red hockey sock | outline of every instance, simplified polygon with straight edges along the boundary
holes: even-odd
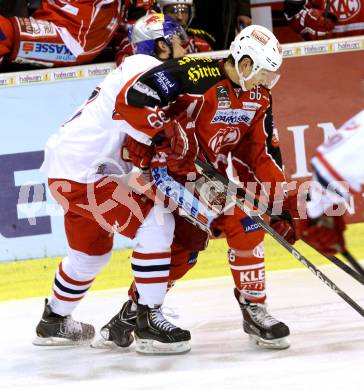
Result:
[[[0,15],[0,56],[3,56],[11,52],[14,44],[14,30],[12,24],[9,19],[5,17]]]
[[[230,249],[229,254],[229,262],[231,271],[234,281],[236,287],[245,300],[255,303],[264,303],[266,298],[265,285],[265,275],[264,258],[258,258],[254,256],[249,256],[242,251]]]

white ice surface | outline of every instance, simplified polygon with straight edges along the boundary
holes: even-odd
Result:
[[[31,344],[34,334],[34,330],[43,309],[43,302],[40,298],[0,303],[0,389],[63,389],[98,389],[102,390],[119,389],[172,389],[194,389],[303,390],[319,389],[357,390],[364,389],[364,319],[319,280],[307,270],[268,272],[269,311],[291,327],[291,348],[283,351],[256,350],[249,342],[241,327],[241,315],[232,293],[232,278],[219,278],[202,281],[181,282],[168,294],[166,305],[173,308],[180,316],[170,320],[192,331],[191,353],[178,356],[144,356],[136,354],[133,346],[126,350],[97,350],[86,347],[36,347]],[[126,297],[126,289],[119,289],[89,294],[74,313],[74,318],[95,324],[97,329],[119,310]],[[321,267],[342,289],[364,306],[364,287],[332,266]]]

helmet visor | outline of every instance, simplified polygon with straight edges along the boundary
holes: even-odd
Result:
[[[178,14],[187,15],[189,18],[190,14],[190,6],[186,4],[176,4],[172,5],[168,5],[164,7],[163,12],[165,14],[172,17]]]
[[[163,8],[163,13],[166,15],[171,17],[179,23],[185,28],[189,25],[193,17],[193,11],[190,5],[186,4],[174,4],[172,5],[168,5]]]
[[[250,77],[253,78],[253,76],[256,84],[257,85],[261,85],[269,89],[272,89],[276,84],[279,80],[280,76],[280,70],[274,71],[272,71],[262,68],[260,70]]]

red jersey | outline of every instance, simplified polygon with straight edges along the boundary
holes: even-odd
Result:
[[[233,84],[224,73],[224,61],[217,61],[210,58],[196,58],[185,57],[168,61],[129,81],[117,96],[113,119],[126,120],[139,133],[145,134],[152,138],[163,129],[165,123],[172,118],[179,116],[184,110],[190,118],[188,122],[195,128],[198,140],[205,157],[217,166],[221,161],[225,162],[229,153],[238,158],[246,164],[261,182],[272,182],[273,186],[278,182],[284,182],[285,178],[281,169],[268,151],[264,122],[270,103],[269,92],[264,88],[258,87],[251,91],[245,92],[237,85]]]
[[[333,38],[342,37],[356,35],[364,35],[364,0],[330,0],[330,11],[337,16],[338,20],[334,27],[333,34]]]
[[[32,16],[34,19],[43,20],[54,23],[65,44],[76,56],[83,55],[91,55],[95,53],[99,53],[107,44],[111,39],[120,21],[122,8],[122,0],[43,0],[41,7],[34,12]]]
[[[364,0],[330,0],[329,8],[326,7],[326,0],[313,0],[301,1],[285,0],[285,13],[292,26],[296,31],[300,32],[303,27],[301,16],[303,8],[310,9],[318,9],[325,13],[328,12],[334,15],[337,19],[334,23],[335,25],[333,31],[330,31],[330,37],[336,38],[364,34]]]

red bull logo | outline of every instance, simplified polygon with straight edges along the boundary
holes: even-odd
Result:
[[[151,15],[151,16],[145,20],[145,25],[148,26],[150,24],[160,22],[158,23],[163,23],[164,21],[164,19],[161,14],[160,14]]]

